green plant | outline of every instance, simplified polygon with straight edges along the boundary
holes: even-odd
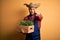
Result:
[[[33,25],[33,22],[29,20],[27,21],[24,20],[19,23],[20,25],[29,26]]]

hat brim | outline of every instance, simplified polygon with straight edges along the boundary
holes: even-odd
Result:
[[[25,5],[29,8],[37,8],[41,5],[37,4],[33,4],[29,3],[31,4],[23,4]]]

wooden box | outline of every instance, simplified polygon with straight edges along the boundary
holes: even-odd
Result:
[[[26,26],[20,25],[20,31],[23,33],[30,33],[34,32],[34,25],[30,26]]]

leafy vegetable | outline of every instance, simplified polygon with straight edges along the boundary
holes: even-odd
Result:
[[[24,20],[19,23],[20,25],[29,26],[33,25],[33,22],[29,20],[27,21]]]

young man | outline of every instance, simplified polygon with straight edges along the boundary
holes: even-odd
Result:
[[[29,11],[29,15],[24,18],[24,20],[30,20],[34,22],[34,32],[32,33],[26,34],[26,40],[40,40],[41,38],[40,37],[40,33],[41,21],[43,17],[41,17],[43,16],[39,13],[40,14],[36,13],[35,9],[40,5],[31,3],[29,4],[24,4],[28,7]]]

